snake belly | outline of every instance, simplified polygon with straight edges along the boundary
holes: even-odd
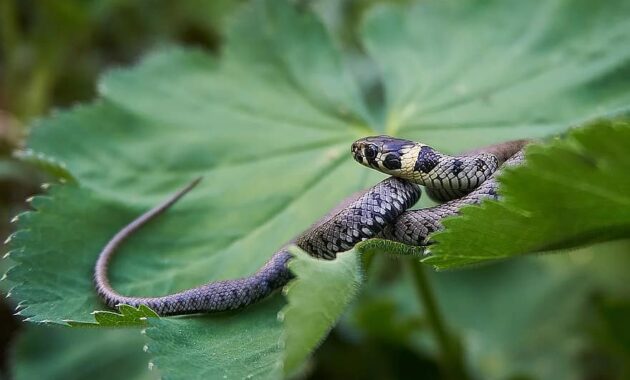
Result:
[[[352,146],[352,154],[359,163],[392,175],[366,191],[346,199],[331,212],[279,250],[253,275],[237,279],[213,282],[169,295],[154,297],[134,297],[122,295],[114,290],[108,279],[108,267],[118,247],[137,230],[164,212],[195,186],[200,180],[194,181],[120,230],[107,244],[100,253],[94,271],[95,289],[102,300],[111,308],[124,304],[136,307],[146,305],[161,316],[208,312],[218,312],[243,308],[264,298],[294,278],[286,265],[292,256],[286,247],[295,244],[312,256],[324,259],[334,259],[339,252],[347,251],[360,241],[375,237],[380,237],[418,246],[428,245],[427,236],[441,228],[441,219],[456,214],[462,206],[479,203],[483,199],[497,197],[496,172],[500,167],[519,164],[523,159],[522,148],[528,141],[521,140],[498,144],[459,156],[447,156],[423,144],[384,136],[375,136],[356,141]],[[431,197],[446,203],[426,209],[405,211],[417,202],[421,193],[418,184],[424,185]]]

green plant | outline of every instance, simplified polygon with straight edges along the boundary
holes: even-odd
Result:
[[[27,141],[42,167],[67,179],[32,201],[33,211],[20,215],[9,258],[16,263],[7,274],[22,313],[29,321],[100,327],[147,325],[148,353],[165,378],[275,378],[295,374],[348,307],[352,309],[341,325],[367,335],[389,335],[396,344],[434,356],[439,350],[420,336],[428,331],[425,318],[412,322],[430,302],[418,302],[410,284],[415,280],[423,291],[432,280],[447,324],[459,333],[442,333],[443,367],[482,377],[531,376],[550,378],[569,377],[581,371],[569,365],[576,347],[548,347],[552,355],[537,355],[537,346],[569,333],[564,328],[534,337],[527,335],[532,328],[552,329],[560,316],[577,314],[587,293],[598,287],[612,287],[613,277],[580,279],[590,268],[561,271],[569,265],[536,258],[455,274],[430,274],[414,270],[394,281],[383,281],[388,269],[401,269],[399,264],[385,263],[373,252],[416,253],[407,247],[373,240],[331,262],[319,262],[299,253],[290,265],[298,277],[284,292],[238,313],[186,318],[136,318],[128,308],[120,317],[90,312],[104,309],[92,289],[91,270],[100,248],[119,227],[197,174],[205,174],[206,181],[160,221],[147,227],[124,247],[113,267],[113,283],[127,294],[161,294],[206,282],[250,274],[284,243],[350,193],[375,182],[380,176],[356,166],[347,155],[351,141],[378,132],[419,140],[451,152],[511,138],[565,136],[528,150],[528,164],[503,175],[505,200],[467,208],[460,217],[449,220],[426,261],[442,269],[529,253],[564,249],[626,237],[630,223],[627,146],[630,142],[630,124],[625,114],[630,98],[626,78],[630,65],[628,6],[621,1],[594,8],[587,2],[424,3],[411,7],[376,7],[368,12],[357,39],[365,50],[363,58],[384,91],[377,105],[354,65],[312,12],[280,2],[256,1],[243,8],[231,23],[221,55],[213,56],[196,50],[170,49],[153,54],[133,69],[112,71],[100,81],[100,100],[44,119]],[[552,297],[561,314],[549,315],[547,297]],[[493,307],[491,324],[475,309]],[[382,312],[384,324],[370,323],[369,316]],[[625,250],[628,246],[620,242],[603,250]],[[416,269],[412,256],[404,265]],[[473,340],[482,341],[482,348],[475,350]],[[477,294],[486,302],[470,302]],[[472,318],[475,328],[460,319]],[[509,341],[516,336],[523,344]]]

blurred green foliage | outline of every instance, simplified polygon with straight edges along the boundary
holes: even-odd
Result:
[[[135,60],[144,52],[157,45],[169,43],[184,43],[198,45],[215,50],[219,43],[219,32],[223,17],[239,2],[231,0],[174,2],[163,0],[144,0],[131,2],[120,0],[92,1],[71,0],[63,1],[28,1],[2,0],[0,10],[2,37],[2,76],[0,80],[0,106],[23,121],[44,113],[52,106],[66,106],[83,99],[88,99],[94,95],[97,75],[112,65],[117,65]]]

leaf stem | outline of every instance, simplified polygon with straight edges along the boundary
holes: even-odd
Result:
[[[408,261],[416,289],[428,320],[434,333],[436,342],[441,352],[441,368],[445,378],[455,380],[463,380],[471,378],[466,372],[462,357],[460,347],[457,341],[449,332],[440,312],[432,289],[421,262],[413,259]]]

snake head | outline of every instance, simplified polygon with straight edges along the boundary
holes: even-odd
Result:
[[[360,139],[354,142],[351,149],[354,159],[361,164],[375,169],[388,174],[396,174],[405,169],[404,167],[406,161],[405,157],[417,143],[407,140],[394,138],[382,135],[384,136],[373,136]]]

